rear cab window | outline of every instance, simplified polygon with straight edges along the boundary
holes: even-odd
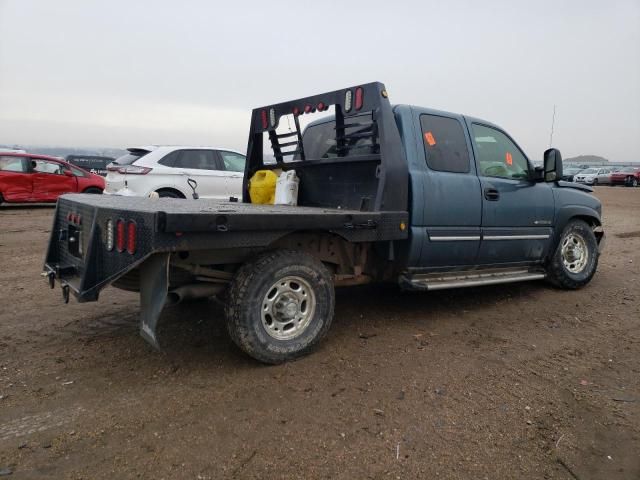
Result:
[[[470,156],[466,139],[462,125],[457,119],[424,113],[420,118],[422,133],[427,165],[431,170],[455,173],[470,173]]]

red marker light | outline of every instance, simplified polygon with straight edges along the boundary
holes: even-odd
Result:
[[[116,248],[118,252],[123,252],[125,248],[125,224],[123,220],[119,218],[116,225]]]
[[[294,107],[292,113],[294,114],[292,115],[298,116],[300,113],[300,111],[298,107]]]
[[[130,221],[127,225],[127,252],[132,255],[136,252],[137,242],[137,231],[135,222]]]
[[[360,110],[363,106],[363,91],[362,87],[357,87],[355,93],[355,108],[356,110]]]
[[[267,111],[262,109],[261,114],[262,128],[265,129],[269,128],[268,127],[268,122]]]
[[[81,225],[82,221],[82,217],[79,215],[77,215],[76,218],[76,223],[79,225]]]
[[[310,113],[312,110],[312,106],[308,104],[306,106],[305,104],[304,111],[306,113]]]
[[[319,102],[317,106],[317,110],[321,112],[324,111],[326,106],[325,105],[323,102]]]

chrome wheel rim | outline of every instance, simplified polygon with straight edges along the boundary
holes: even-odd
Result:
[[[314,314],[316,306],[316,300],[315,295],[309,283],[301,277],[295,276],[287,276],[277,281],[267,290],[262,303],[261,319],[265,331],[272,337],[278,340],[289,340],[300,336],[309,325]]]
[[[589,253],[587,245],[584,239],[581,235],[574,233],[569,233],[563,240],[561,253],[564,266],[569,272],[576,274],[582,272],[586,266],[589,258]]]

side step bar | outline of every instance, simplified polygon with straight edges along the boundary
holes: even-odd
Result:
[[[440,273],[418,274],[404,273],[400,278],[400,284],[404,289],[423,290],[434,290],[491,285],[524,281],[544,279],[546,274],[540,271],[532,271],[528,269],[518,268],[520,269],[504,269],[478,270],[466,272]]]

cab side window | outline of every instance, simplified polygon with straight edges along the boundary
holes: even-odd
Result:
[[[62,165],[57,163],[43,160],[33,160],[33,171],[37,173],[42,173],[62,175],[63,173],[63,169]]]
[[[176,158],[173,166],[177,168],[212,170],[216,170],[217,166],[215,160],[214,152],[210,150],[182,150],[177,158]]]
[[[19,157],[5,156],[0,156],[0,171],[24,173],[27,172],[26,163],[23,159]]]
[[[461,123],[455,119],[435,115],[425,114],[420,117],[422,132],[427,164],[431,170],[458,173],[468,173],[470,169],[470,157]]]
[[[233,152],[223,151],[219,151],[224,163],[224,167],[226,171],[239,172],[244,172],[245,168],[246,157],[242,155]]]
[[[527,159],[521,151],[505,134],[500,131],[490,127],[478,124],[473,124],[472,129],[477,155],[479,166],[479,174],[483,176],[516,179],[525,179],[529,177],[529,167]]]

